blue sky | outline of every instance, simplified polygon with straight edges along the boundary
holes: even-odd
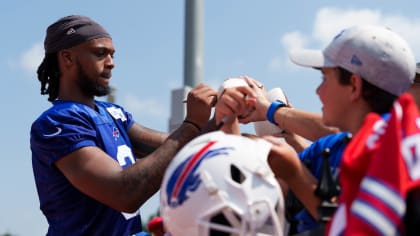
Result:
[[[152,0],[101,1],[93,0],[53,1],[15,0],[1,2],[0,24],[2,29],[0,63],[1,79],[4,86],[0,95],[3,112],[1,118],[5,134],[0,137],[2,154],[0,172],[1,199],[0,206],[0,233],[8,232],[18,235],[44,235],[48,226],[40,210],[33,178],[29,145],[29,132],[31,123],[44,110],[50,106],[46,96],[40,96],[40,86],[35,73],[43,54],[43,42],[46,27],[62,16],[73,14],[87,15],[102,24],[112,35],[116,49],[115,60],[116,65],[111,82],[117,89],[116,101],[132,113],[138,122],[151,128],[167,131],[170,112],[170,91],[182,87],[183,73],[184,0]],[[296,66],[289,62],[287,54],[289,50],[300,47],[323,48],[335,34],[343,28],[356,24],[368,23],[386,25],[402,35],[412,47],[416,58],[420,58],[420,18],[418,11],[420,3],[413,1],[383,1],[375,0],[333,1],[225,0],[206,0],[204,6],[204,82],[217,89],[225,78],[243,75],[251,76],[263,82],[266,88],[281,87],[296,108],[316,112],[320,111],[321,106],[315,92],[321,76],[317,71]],[[143,207],[144,219],[157,210],[158,200],[156,196]],[[253,132],[253,125],[242,125],[244,131]]]

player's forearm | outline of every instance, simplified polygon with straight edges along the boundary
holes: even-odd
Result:
[[[168,133],[162,132],[145,127],[138,124],[134,124],[130,129],[128,134],[129,134],[134,153],[136,158],[142,158],[150,154],[163,144],[163,143],[169,135]]]
[[[288,130],[301,136],[311,141],[314,141],[326,135],[333,133],[338,132],[338,129],[334,127],[330,127],[323,124],[321,115],[316,113],[307,112],[300,110],[287,107],[284,107],[277,110],[275,114],[275,120],[279,126],[283,129]]]
[[[315,190],[317,186],[317,181],[315,177],[309,172],[309,170],[304,167],[298,173],[296,177],[290,179],[286,181],[288,185],[291,190],[315,219],[317,219],[318,215],[317,210],[320,205],[321,201],[315,194]]]
[[[123,192],[126,193],[127,198],[123,200],[128,204],[124,207],[127,207],[131,210],[136,210],[154,194],[157,192],[160,187],[165,171],[167,167],[173,158],[182,147],[200,133],[198,129],[189,123],[183,123],[179,128],[170,134],[163,144],[152,153],[146,157],[139,160],[133,165],[126,169],[123,186],[124,186]]]
[[[297,153],[298,153],[302,151],[309,146],[309,143],[305,139],[300,136],[296,134],[286,130],[286,131],[282,133],[282,137],[285,139],[288,144],[294,148]]]
[[[317,215],[317,208],[320,204],[320,200],[315,196],[314,192],[317,186],[317,180],[303,164],[299,158],[291,152],[292,149],[285,144],[278,144],[273,146],[268,158],[268,162],[276,177],[283,180],[287,184],[289,188],[309,211],[315,218]]]
[[[239,123],[237,119],[235,118],[232,122],[226,123],[225,123],[221,126],[220,130],[226,133],[233,134],[235,134],[240,135],[241,133],[239,126]]]

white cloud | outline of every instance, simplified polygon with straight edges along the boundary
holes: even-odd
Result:
[[[307,37],[300,32],[296,31],[293,32],[286,33],[283,37],[282,36],[281,42],[286,49],[291,50],[305,47],[307,42]]]
[[[24,52],[22,54],[19,60],[19,64],[22,69],[26,72],[32,74],[36,73],[36,71],[39,65],[42,61],[44,55],[44,51],[43,47],[41,43],[35,43],[31,48]]]
[[[319,10],[315,17],[312,32],[306,33],[297,31],[285,33],[280,41],[287,52],[293,49],[305,47],[322,49],[330,42],[333,37],[343,29],[354,25],[363,24],[383,25],[390,28],[402,36],[410,45],[418,61],[420,61],[420,42],[419,38],[420,32],[420,18],[410,18],[400,15],[387,15],[378,10],[368,9],[344,9],[333,7],[324,7]],[[285,58],[284,62],[277,57],[271,60],[270,69],[274,63],[281,63],[286,66],[290,64],[286,54],[281,57]],[[276,65],[277,67],[282,65]]]
[[[326,7],[320,9],[316,15],[314,23],[313,28],[312,38],[321,43],[321,47],[325,46],[330,42],[333,37],[343,29],[356,25],[363,24],[380,24],[382,16],[381,12],[376,10],[362,9],[342,9],[331,7]]]
[[[305,48],[308,42],[308,37],[302,33],[298,31],[293,31],[295,32],[290,32],[285,34],[281,39],[281,43],[285,49],[286,52],[288,52],[295,49]],[[285,67],[287,67],[291,69],[296,68],[296,67],[289,59],[287,55],[283,56],[285,57],[276,57],[271,60],[269,64],[269,69],[272,71],[280,71]]]
[[[400,15],[387,15],[377,10],[363,9],[348,9],[330,8],[322,8],[318,13],[315,20],[313,32],[313,39],[318,40],[324,46],[342,29],[353,25],[362,24],[367,24],[382,25],[390,28],[402,36],[409,44],[413,50],[414,54],[418,57],[420,56],[420,40],[418,40],[420,33],[420,18],[410,18]]]

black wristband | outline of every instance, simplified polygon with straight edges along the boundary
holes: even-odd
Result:
[[[196,123],[195,123],[186,119],[182,122],[184,123],[187,123],[193,125],[200,133],[201,131],[200,125],[199,127]]]

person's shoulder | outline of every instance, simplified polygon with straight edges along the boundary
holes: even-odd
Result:
[[[98,106],[106,108],[115,107],[123,109],[124,108],[120,105],[113,103],[105,101],[95,100],[96,107],[97,106]]]
[[[347,139],[351,138],[351,134],[348,132],[337,132],[339,133],[335,133],[324,136],[313,142],[308,148],[317,149],[317,150],[320,149],[331,148],[337,145],[338,144],[345,144]]]
[[[88,117],[92,115],[92,109],[85,105],[80,103],[67,101],[62,101],[58,100],[53,102],[53,106],[44,111],[33,123],[35,124],[38,123],[62,122],[77,119],[84,117]]]
[[[79,118],[84,115],[78,110],[83,110],[79,106],[69,102],[58,101],[54,101],[52,106],[40,114],[33,122],[31,126],[31,134],[36,136],[40,136],[37,134],[50,133],[54,134],[57,129],[57,135],[61,133],[63,129],[63,127],[69,124],[77,124],[76,120],[83,120]]]
[[[116,106],[116,104],[108,102],[107,101],[95,100],[95,104],[98,106],[107,107]]]
[[[55,115],[60,116],[74,116],[78,114],[91,113],[89,112],[94,110],[93,109],[86,105],[81,103],[69,101],[55,101],[52,107],[45,112],[45,114]]]
[[[103,101],[95,100],[95,105],[99,107],[101,107],[107,110],[107,111],[118,110],[125,112],[127,112],[125,108],[121,105],[105,101]]]
[[[66,110],[67,110],[66,106],[61,104],[57,104],[54,102],[53,101],[53,105],[46,110],[41,113],[35,121],[36,122],[44,119],[50,116],[55,116]]]
[[[341,153],[351,137],[350,132],[337,132],[339,133],[330,134],[322,137],[313,142],[312,144],[299,153],[299,158],[302,160],[313,160],[318,158],[321,153],[327,149],[329,149],[331,153],[341,156],[340,151]]]
[[[340,132],[336,133],[330,134],[320,138],[314,142],[330,143],[334,143],[339,141],[343,141],[343,139],[344,139],[350,135],[350,133],[348,132]]]

